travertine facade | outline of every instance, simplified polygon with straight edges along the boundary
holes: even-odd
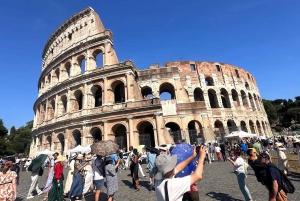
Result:
[[[113,46],[113,35],[111,31],[105,29],[99,17],[90,7],[73,16],[61,25],[51,36],[45,46],[42,56],[42,72],[38,84],[39,94],[34,106],[34,127],[32,133],[31,154],[46,148],[64,153],[79,144],[86,146],[93,143],[95,139],[101,140],[114,139],[121,147],[136,146],[140,144],[158,145],[184,139],[188,142],[213,141],[228,134],[232,131],[241,129],[249,132],[267,136],[271,134],[270,126],[254,78],[249,72],[232,65],[214,62],[200,62],[188,61],[166,62],[162,68],[155,64],[146,70],[139,70],[132,61],[119,62]],[[171,96],[170,100],[160,100],[160,95],[164,92],[168,92]]]

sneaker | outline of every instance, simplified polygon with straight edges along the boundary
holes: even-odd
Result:
[[[35,197],[32,195],[29,196],[28,195],[26,199],[31,199]]]
[[[41,191],[37,194],[40,195],[44,194],[43,193],[43,191]]]

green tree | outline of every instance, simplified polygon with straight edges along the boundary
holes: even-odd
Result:
[[[275,105],[272,105],[271,101],[265,100],[263,98],[262,102],[263,100],[263,104],[266,112],[268,116],[268,119],[271,125],[274,124],[277,118],[277,112],[274,106]]]
[[[13,125],[10,130],[9,139],[10,141],[14,141],[13,140],[17,132],[16,131],[15,127]]]
[[[8,132],[8,131],[4,125],[3,121],[2,120],[1,118],[0,120],[0,154],[2,157],[5,153],[6,147],[7,149],[7,144],[6,140]]]

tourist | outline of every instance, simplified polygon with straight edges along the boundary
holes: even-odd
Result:
[[[253,153],[256,160],[258,155],[259,155],[256,150],[253,146],[253,145],[254,144],[250,143],[249,142],[248,149],[253,150]]]
[[[133,156],[133,151],[132,153],[133,149],[133,146],[130,146],[129,148],[129,152],[126,152],[127,156],[127,159],[125,163],[125,169],[128,169],[130,167],[132,158]]]
[[[17,179],[16,181],[17,176],[16,172],[10,170],[13,164],[12,161],[7,161],[4,166],[2,171],[0,173],[0,182],[1,180],[0,189],[0,200],[7,201],[12,201],[16,200],[17,196]]]
[[[107,191],[108,201],[113,201],[114,199],[114,195],[117,191],[118,193],[118,178],[116,170],[117,167],[118,169],[119,163],[119,159],[115,165],[113,165],[113,158],[109,156],[109,157],[106,158],[106,162],[107,164],[105,167],[106,183],[107,187]]]
[[[253,143],[253,148],[255,148],[255,150],[256,150],[258,154],[262,153],[263,150],[262,149],[261,143],[257,140],[258,141],[255,141],[254,145]]]
[[[201,146],[199,150],[199,155],[198,164],[194,172],[190,175],[180,178],[173,178],[177,173],[181,171],[191,162],[197,157],[196,147],[195,147],[192,155],[188,158],[177,165],[176,166],[177,160],[177,155],[170,156],[163,154],[158,156],[155,161],[155,167],[156,171],[155,178],[156,195],[158,201],[172,200],[182,200],[184,193],[190,191],[191,186],[197,182],[202,179],[203,171],[203,165],[205,157],[205,146]]]
[[[287,201],[287,195],[282,189],[281,178],[281,174],[279,170],[275,167],[275,165],[270,162],[270,158],[268,154],[264,153],[263,153],[261,154],[260,155],[260,161],[264,164],[266,165],[266,182],[265,184],[269,192],[269,201]]]
[[[244,164],[245,163],[242,157],[241,158],[241,153],[239,150],[235,150],[234,154],[235,158],[227,158],[227,160],[231,162],[233,165],[233,170],[237,177],[238,182],[239,186],[240,189],[246,201],[251,201],[252,199],[251,195],[245,183],[245,177],[246,179]]]
[[[85,162],[86,164],[83,169],[84,170],[85,178],[84,176],[85,180],[83,190],[83,195],[91,191],[92,189],[93,191],[93,179],[94,175],[92,165],[92,156],[93,155],[90,154],[86,155],[86,159]]]
[[[18,162],[17,162],[15,157],[8,157],[7,161],[12,161],[13,163],[13,164],[10,169],[12,171],[16,172],[17,176],[16,181],[17,181],[17,185],[19,185],[20,173],[20,169],[19,164],[20,158]]]
[[[36,190],[37,194],[40,195],[43,193],[38,186],[38,180],[40,169],[42,167],[38,167],[36,170],[32,171],[31,176],[31,183],[27,197],[27,199],[31,199],[35,197],[32,195],[32,191],[35,190]]]
[[[221,148],[217,145],[219,144],[216,144],[214,149],[217,156],[219,162],[223,161],[222,160],[221,155]]]
[[[156,157],[156,154],[152,151],[151,150],[147,156],[147,167],[149,171],[149,185],[150,185],[149,189],[150,191],[153,190],[154,182],[154,178],[153,180],[154,175],[152,170],[153,170]]]
[[[208,147],[209,151],[208,149],[209,153],[209,161],[213,161],[214,163],[214,146],[210,143],[208,143],[209,146]]]
[[[247,148],[244,142],[244,141],[241,140],[240,146],[241,148],[241,153],[242,155],[246,155]]]
[[[55,164],[54,157],[50,155],[48,157],[49,164],[48,167],[48,171],[46,177],[47,179],[46,184],[43,190],[43,193],[46,193],[45,198],[42,200],[46,201],[48,198],[49,191],[51,190],[52,186],[53,179],[54,173],[54,166]]]
[[[135,187],[135,191],[139,191],[139,185],[138,168],[138,158],[139,158],[138,154],[137,149],[133,149],[133,156],[131,160],[130,171],[131,171],[132,183]]]
[[[287,149],[284,146],[284,144],[279,142],[276,142],[274,148],[277,152],[278,160],[278,169],[282,171],[285,175],[289,171],[288,160],[285,153],[283,152]]]
[[[221,140],[220,145],[222,157],[224,162],[226,161],[226,146],[225,145]]]
[[[84,165],[82,161],[83,161],[83,156],[84,155],[80,154],[76,157],[76,160],[74,166],[74,170],[73,174],[74,176],[73,180],[68,196],[71,200],[71,201],[78,200],[82,199],[83,186],[84,178],[84,173],[83,171]]]
[[[63,163],[65,159],[65,157],[61,155],[58,156],[58,153],[54,153],[54,158],[56,158],[54,162],[55,162],[54,167],[54,175],[53,180],[52,187],[49,193],[48,200],[49,201],[53,201],[57,200],[58,201],[62,201],[64,200],[63,189],[63,182],[64,178],[63,173]]]
[[[64,193],[65,197],[68,197],[68,194],[70,190],[73,180],[73,176],[75,161],[76,156],[77,158],[77,154],[75,153],[73,153],[70,158],[69,163],[69,168],[70,168],[68,172],[67,178],[64,189]]]
[[[97,201],[98,201],[100,197],[101,189],[103,188],[104,184],[104,179],[103,174],[104,174],[103,170],[104,164],[105,166],[103,159],[102,161],[102,157],[99,155],[97,155],[93,160],[93,173],[94,175],[93,182],[95,190],[96,190],[94,200]]]
[[[143,160],[142,155],[142,153],[138,153],[138,158],[139,156],[138,161],[138,168],[143,178],[144,177],[145,179],[146,175],[144,173],[141,165]]]
[[[30,157],[28,157],[25,163],[24,167],[26,171],[27,172],[28,172],[28,168],[30,165],[32,161]]]

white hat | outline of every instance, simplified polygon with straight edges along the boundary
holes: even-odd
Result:
[[[283,146],[283,143],[277,142],[276,141],[274,148],[277,148]]]

